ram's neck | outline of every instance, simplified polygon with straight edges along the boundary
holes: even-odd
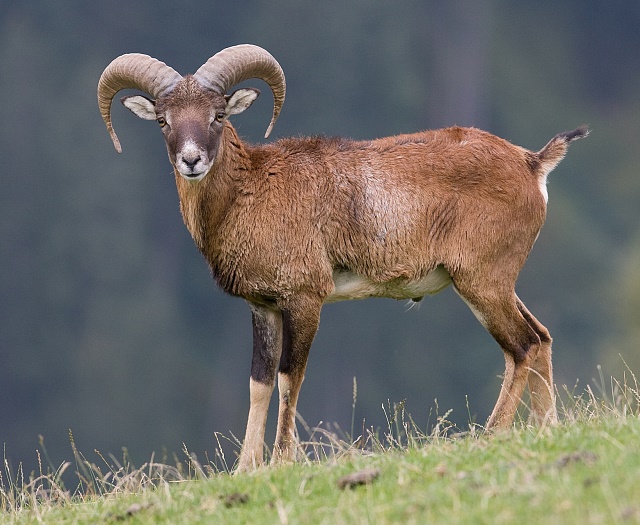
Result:
[[[247,148],[237,135],[231,124],[227,123],[224,130],[220,148],[216,161],[207,175],[199,181],[191,181],[187,180],[174,170],[183,219],[194,241],[200,250],[210,262],[217,248],[217,234],[220,230],[220,226],[236,198],[238,190],[238,183],[250,167],[250,161]]]

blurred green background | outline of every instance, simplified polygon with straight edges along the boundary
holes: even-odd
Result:
[[[183,74],[195,71],[207,58],[226,46],[247,42],[264,46],[280,61],[288,80],[287,100],[272,137],[320,134],[366,139],[457,124],[481,127],[529,149],[540,149],[555,133],[588,123],[592,136],[572,146],[565,161],[550,176],[548,221],[518,282],[518,294],[553,334],[557,385],[585,387],[601,364],[606,374],[621,374],[625,363],[640,372],[640,2],[632,0],[605,3],[597,0],[536,1],[479,0],[374,2],[359,0],[308,2],[285,0],[229,2],[184,0],[86,2],[33,0],[0,4],[0,371],[0,439],[9,462],[33,468],[41,434],[54,464],[70,458],[69,428],[80,451],[118,454],[126,446],[138,466],[156,451],[180,452],[183,443],[201,458],[215,449],[214,432],[242,437],[247,414],[251,340],[250,313],[244,302],[219,292],[181,220],[172,172],[159,130],[114,104],[114,121],[125,153],[116,155],[98,111],[95,92],[99,76],[110,60],[125,52],[143,52],[163,60]],[[374,300],[327,305],[310,359],[298,411],[311,426],[328,421],[350,430],[353,378],[357,378],[356,428],[384,425],[383,403],[403,400],[417,424],[426,428],[435,403],[463,428],[471,419],[483,423],[497,397],[503,365],[502,352],[450,288],[409,311],[405,302]],[[251,110],[233,119],[238,130],[248,141],[261,142],[273,104],[267,87],[254,82],[264,93]],[[272,443],[276,411],[272,409],[267,440]]]

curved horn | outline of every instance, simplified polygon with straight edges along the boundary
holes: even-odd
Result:
[[[198,69],[193,76],[205,87],[223,95],[233,86],[247,79],[256,78],[263,80],[270,86],[274,97],[274,106],[272,118],[264,138],[269,136],[278,117],[285,99],[286,85],[284,74],[282,69],[274,57],[268,52],[262,48],[251,44],[244,44],[227,48],[217,53]]]
[[[111,122],[111,104],[116,93],[123,89],[137,89],[149,94],[154,98],[169,92],[183,78],[176,71],[161,61],[144,54],[133,53],[123,55],[113,60],[103,72],[99,80],[97,93],[100,112],[109,132],[115,148],[119,154],[122,150],[120,144]]]

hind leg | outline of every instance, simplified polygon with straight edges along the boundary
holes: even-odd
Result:
[[[552,339],[548,331],[528,310],[518,297],[517,304],[519,310],[541,340],[540,349],[530,365],[531,369],[528,379],[528,383],[531,400],[531,409],[530,418],[531,422],[540,425],[557,423],[557,416],[552,367]]]
[[[518,299],[513,291],[505,291],[501,293],[492,286],[479,291],[475,289],[467,289],[456,284],[456,290],[473,312],[502,348],[505,360],[505,370],[503,381],[498,399],[487,424],[487,429],[505,428],[511,425],[528,379],[530,366],[541,347],[540,337],[525,318],[518,307]]]

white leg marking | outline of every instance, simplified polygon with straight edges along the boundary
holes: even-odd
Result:
[[[263,464],[263,454],[264,438],[268,408],[274,385],[267,385],[250,378],[250,407],[245,436],[241,452],[238,470],[242,471],[252,470]]]

